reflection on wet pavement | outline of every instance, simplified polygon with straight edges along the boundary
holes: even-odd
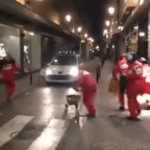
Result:
[[[3,111],[1,121],[0,119],[1,126],[0,130],[3,130],[0,135],[0,150],[8,150],[11,146],[11,150],[38,150],[55,150],[64,134],[66,130],[70,125],[70,121],[73,120],[76,114],[76,109],[73,105],[68,107],[67,111],[65,111],[66,97],[67,94],[75,94],[77,93],[73,88],[69,87],[39,87],[34,90],[25,93],[23,97],[19,97],[13,104]],[[85,118],[80,118],[79,123],[82,127],[86,120]],[[27,117],[27,118],[32,118],[27,122],[18,122]],[[81,111],[83,105],[80,103],[79,111]],[[16,142],[17,141],[23,145],[21,146],[17,145]],[[9,137],[10,133],[14,133],[13,136]],[[21,118],[16,120],[19,116],[19,114]],[[14,114],[11,116],[8,114]],[[20,129],[18,128],[20,125]],[[14,128],[11,127],[14,126]]]
[[[142,113],[140,117],[142,121],[136,122],[129,122],[124,118],[128,115],[128,111],[121,113],[117,111],[118,106],[118,102],[117,97],[110,94],[108,92],[109,79],[111,78],[110,70],[104,69],[102,73],[101,82],[98,86],[96,102],[97,113],[97,117],[93,119],[88,119],[84,116],[80,116],[79,119],[75,117],[76,113],[76,110],[74,106],[69,106],[67,110],[65,109],[66,99],[66,95],[70,93],[76,93],[73,88],[67,87],[52,87],[40,86],[18,98],[11,106],[5,106],[0,112],[1,113],[0,120],[0,150],[150,150],[150,141],[149,143],[150,136],[150,119],[149,121],[150,115],[149,111],[145,110]],[[86,110],[81,101],[79,108],[79,113],[82,115],[86,114]],[[106,63],[106,68],[110,68],[109,64]]]

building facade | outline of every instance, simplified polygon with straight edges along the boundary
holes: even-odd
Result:
[[[58,12],[53,9],[46,8],[46,2],[42,6],[47,10],[45,14],[43,9],[42,11],[41,2],[40,5],[37,1],[27,0],[7,0],[9,1],[2,0],[0,3],[0,57],[5,57],[3,56],[9,55],[15,59],[18,66],[21,67],[24,73],[31,72],[38,70],[47,63],[49,63],[52,57],[61,50],[61,48],[69,43],[79,43],[80,39],[75,35],[71,32],[60,26],[61,22],[60,20],[61,18]]]
[[[117,21],[116,28],[118,28],[118,31],[114,30],[113,35],[114,35],[112,40],[116,46],[115,47],[115,52],[118,53],[114,55],[116,56],[116,61],[118,60],[121,53],[123,52],[132,51],[136,52],[139,57],[143,56],[149,59],[148,56],[150,55],[149,52],[149,39],[148,41],[149,35],[149,18],[150,0],[116,0],[117,2],[117,8],[115,5],[115,7],[117,14]]]

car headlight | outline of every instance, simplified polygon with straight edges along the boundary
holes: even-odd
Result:
[[[46,76],[49,75],[53,74],[51,73],[53,72],[49,69],[46,69]]]
[[[79,72],[80,71],[76,68],[72,68],[69,73],[71,76],[78,76]]]

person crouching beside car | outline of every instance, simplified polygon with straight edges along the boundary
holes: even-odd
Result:
[[[80,70],[79,80],[77,82],[74,87],[76,91],[77,90],[79,89],[77,88],[81,88],[81,89],[83,93],[83,102],[88,111],[88,112],[87,116],[90,117],[95,117],[96,115],[96,111],[94,106],[95,100],[96,91],[97,85],[95,80],[92,74],[84,70]],[[84,68],[83,66],[82,68]]]

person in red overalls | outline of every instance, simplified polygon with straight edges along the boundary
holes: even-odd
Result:
[[[142,57],[138,60],[138,61],[142,63],[143,65],[144,74],[143,75],[145,79],[145,90],[144,94],[145,96],[145,93],[147,98],[147,95],[150,95],[150,67],[147,63],[147,62],[146,58]],[[147,106],[147,110],[150,110],[150,99],[147,100],[146,98],[146,100]]]
[[[83,102],[88,111],[88,112],[87,116],[90,117],[95,117],[96,115],[96,111],[94,106],[94,102],[95,98],[96,90],[97,85],[95,80],[92,74],[84,70],[80,70],[80,76],[78,81],[76,85],[75,86],[76,91],[79,88],[81,88],[83,93]],[[83,66],[82,68],[84,68]]]
[[[138,61],[143,64],[143,68],[144,74],[142,75],[147,76],[145,75],[150,74],[150,67],[147,63],[147,62],[146,58],[142,57],[138,60]]]
[[[127,75],[127,79],[128,85],[127,83],[127,88],[126,92],[127,92],[128,103],[128,107],[130,114],[130,116],[126,118],[128,119],[131,120],[138,120],[138,116],[141,112],[141,107],[137,100],[137,95],[142,94],[144,93],[145,87],[144,79],[143,74],[143,66],[140,62],[136,61],[136,54],[132,52],[128,52],[130,53],[127,53],[127,57],[128,66]]]
[[[5,64],[3,67],[1,74],[1,75],[0,79],[6,83],[7,100],[7,102],[11,102],[12,98],[12,97],[15,93],[16,89],[16,85],[15,81],[16,77],[15,79],[15,73],[16,71],[20,71],[20,67],[19,69],[15,64],[15,60],[11,58],[6,58],[8,57],[4,58]]]
[[[119,100],[120,104],[119,111],[124,111],[125,109],[124,95],[126,91],[127,84],[127,80],[126,77],[128,65],[127,66],[126,54],[125,53],[121,55],[123,56],[121,56],[119,61],[115,66],[112,73],[113,77],[118,80],[118,77],[117,77],[119,74],[119,85],[120,89],[119,94]]]

